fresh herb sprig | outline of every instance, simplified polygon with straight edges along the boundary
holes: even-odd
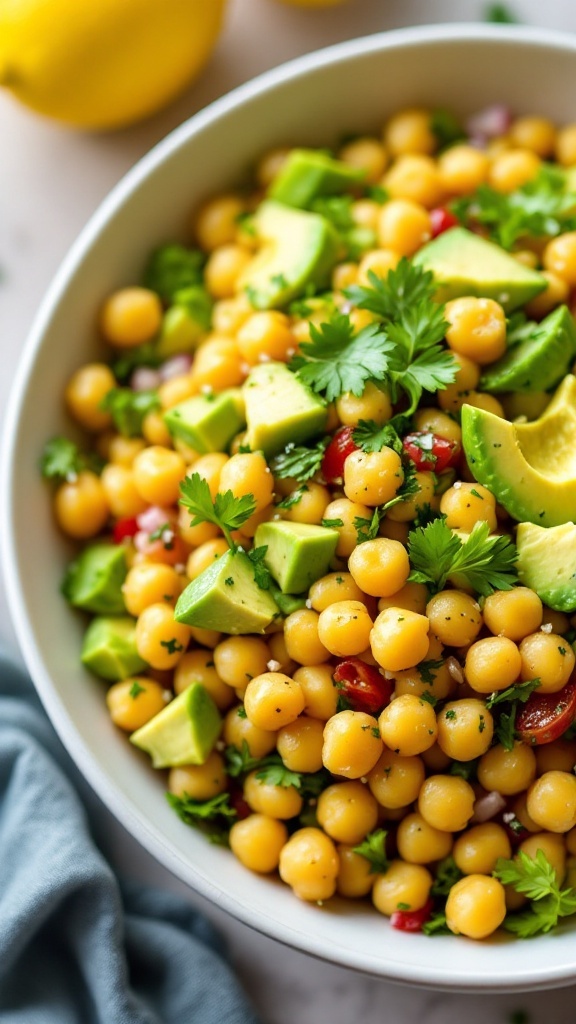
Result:
[[[389,866],[389,860],[386,853],[386,845],[387,832],[381,828],[367,835],[363,842],[353,848],[353,851],[366,859],[370,865],[370,874],[375,873],[382,873],[386,872]]]
[[[522,938],[528,938],[541,933],[547,933],[557,926],[561,918],[572,915],[576,912],[576,890],[570,888],[560,889],[554,868],[542,850],[538,850],[534,859],[521,850],[511,861],[499,857],[493,875],[505,885],[511,885],[517,892],[527,896],[530,901],[529,909],[521,912],[507,915],[502,927]]]
[[[45,446],[40,461],[40,468],[43,478],[64,481],[70,481],[75,480],[79,473],[86,469],[96,473],[100,473],[104,465],[104,461],[95,453],[83,453],[75,443],[64,437],[54,437]]]
[[[229,829],[238,815],[235,810],[230,804],[230,797],[228,793],[220,794],[207,801],[196,801],[186,794],[180,797],[172,793],[168,792],[166,796],[169,803],[184,823],[200,830],[205,834],[211,843],[227,846]]]
[[[477,522],[466,540],[461,539],[446,525],[445,516],[411,531],[408,537],[408,551],[412,569],[408,581],[425,583],[432,592],[442,590],[448,580],[458,587],[470,587],[482,596],[488,596],[495,590],[511,590],[518,579],[515,569],[517,554],[515,546],[507,536],[491,536],[487,522]]]
[[[370,324],[356,334],[349,316],[337,312],[328,321],[317,326],[310,322],[310,341],[300,343],[299,354],[294,357],[289,365],[303,383],[330,402],[347,392],[360,396],[369,380],[384,380],[387,376],[394,347],[386,338],[379,324]]]
[[[235,553],[238,549],[230,533],[240,528],[256,510],[256,502],[252,494],[235,497],[231,490],[221,493],[217,493],[216,498],[212,499],[207,481],[196,472],[182,480],[180,487],[180,503],[192,514],[191,527],[204,522],[213,523],[221,529],[231,550]]]
[[[299,446],[292,444],[287,445],[284,451],[273,457],[270,464],[274,476],[282,479],[289,478],[295,479],[299,484],[303,484],[317,474],[320,470],[325,451],[330,440],[328,436],[317,442],[313,447]]]
[[[516,736],[515,726],[518,704],[526,702],[532,693],[539,687],[541,682],[538,677],[521,683],[515,684],[502,691],[493,692],[486,701],[486,707],[491,710],[495,705],[506,704],[506,710],[502,710],[496,723],[494,732],[497,740],[505,749],[511,751],[514,747]]]
[[[302,795],[315,796],[325,787],[327,780],[327,774],[323,771],[312,773],[293,772],[285,766],[279,754],[276,752],[261,758],[251,756],[247,742],[244,740],[240,748],[233,745],[227,746],[224,752],[228,775],[235,778],[255,771],[258,781],[284,787],[292,786],[298,790]]]
[[[134,391],[130,388],[113,388],[105,396],[100,404],[101,410],[110,412],[116,429],[125,437],[134,437],[141,436],[143,421],[148,414],[160,408],[160,401],[157,391],[153,390]]]

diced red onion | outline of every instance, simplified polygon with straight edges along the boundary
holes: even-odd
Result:
[[[470,138],[487,140],[504,135],[508,132],[512,121],[512,116],[508,107],[502,104],[494,104],[480,111],[468,119],[466,123],[466,129]]]
[[[141,530],[134,535],[133,542],[135,548],[137,552],[144,553],[148,549],[149,545],[149,533],[145,531]]]
[[[192,364],[192,360],[190,356],[186,354],[180,354],[165,361],[159,368],[158,372],[161,380],[164,381],[185,374],[189,372]]]
[[[130,378],[130,388],[135,391],[155,390],[161,384],[161,376],[157,370],[147,367],[138,367],[132,374]]]
[[[149,534],[163,526],[168,522],[172,522],[173,518],[172,513],[164,508],[157,506],[151,506],[142,513],[136,517],[136,519],[139,529]]]
[[[501,794],[496,791],[492,791],[482,796],[475,802],[472,823],[482,823],[492,819],[503,810],[507,805],[506,800]]]

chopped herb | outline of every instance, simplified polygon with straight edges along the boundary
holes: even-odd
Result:
[[[558,650],[561,655],[561,656],[565,656],[567,652],[565,647],[560,646],[559,645]]]
[[[393,344],[387,340],[379,324],[370,324],[356,334],[349,316],[336,312],[329,321],[318,326],[310,322],[310,342],[300,342],[299,353],[289,364],[301,381],[330,402],[347,392],[361,397],[368,380],[385,380],[389,369],[389,358],[394,349]]]
[[[321,519],[321,525],[327,528],[336,528],[344,526],[343,520],[339,518],[333,519]]]
[[[162,359],[158,355],[156,348],[153,342],[147,342],[136,347],[125,351],[118,359],[113,362],[111,368],[116,380],[122,383],[126,382],[131,376],[134,370],[140,367],[154,368],[160,365]]]
[[[437,672],[435,671],[443,667],[444,663],[443,659],[431,660],[424,661],[418,664],[417,667],[423,682],[432,686],[436,678]]]
[[[495,738],[507,750],[512,750],[515,742],[515,724],[518,704],[526,702],[535,689],[540,686],[540,679],[536,678],[522,683],[515,684],[502,691],[494,691],[486,701],[486,708],[490,709],[497,704],[506,703],[510,706],[507,711],[502,711],[495,726]]]
[[[174,528],[172,523],[166,522],[160,526],[149,535],[149,540],[152,541],[158,540],[162,541],[165,550],[172,550],[174,546]]]
[[[486,6],[483,20],[489,23],[506,24],[518,24],[519,20],[508,5],[500,3],[493,3]]]
[[[434,708],[438,702],[438,698],[429,692],[425,690],[420,696],[420,700],[430,704]]]
[[[225,585],[229,586],[233,586],[235,582],[233,577],[227,577],[224,582],[225,582]]]
[[[398,903],[396,909],[400,911],[408,911],[411,909],[411,905],[407,903],[403,902],[399,902],[401,903]]]
[[[381,205],[388,201],[390,197],[388,191],[381,186],[375,185],[371,185],[366,187],[365,193],[367,198]]]
[[[364,451],[369,453],[381,451],[383,447],[390,447],[398,454],[402,455],[403,447],[399,432],[405,432],[410,429],[410,420],[405,417],[397,416],[382,426],[377,425],[373,420],[360,420],[358,424],[353,431],[352,437],[354,442]]]
[[[261,545],[248,552],[248,557],[252,563],[255,582],[260,589],[269,591],[271,582],[271,575],[264,562],[265,557],[268,549],[268,545]]]
[[[387,871],[389,864],[385,847],[387,835],[386,831],[382,829],[377,830],[368,834],[362,843],[352,848],[354,852],[364,857],[370,864],[370,873],[383,873]]]
[[[371,729],[373,737],[380,739],[381,735],[380,731],[378,727],[372,727]]]
[[[136,699],[140,693],[146,692],[146,688],[141,685],[138,680],[134,680],[131,686],[129,691],[129,695],[132,699]]]
[[[134,391],[129,388],[112,388],[105,396],[99,405],[102,410],[110,412],[116,429],[125,437],[136,437],[141,435],[143,421],[148,414],[160,408],[160,402],[157,391],[152,390]]]
[[[273,457],[270,464],[274,476],[282,479],[287,478],[293,478],[299,483],[304,483],[320,471],[325,450],[330,440],[328,436],[319,441],[311,448],[289,444],[283,452]]]
[[[521,683],[517,683],[501,691],[495,691],[486,699],[486,706],[489,710],[495,705],[504,702],[518,701],[525,703],[529,697],[541,684],[541,680],[538,677]]]
[[[482,495],[474,488],[470,489],[470,494],[481,500],[484,500]]]
[[[522,938],[527,938],[537,934],[549,932],[557,925],[562,917],[569,916],[576,912],[576,892],[573,888],[560,889],[554,868],[547,859],[543,851],[539,849],[533,859],[521,850],[511,861],[499,857],[493,874],[505,885],[511,885],[517,892],[527,896],[530,901],[529,909],[519,913],[506,915],[503,927]]]
[[[230,806],[230,797],[228,793],[224,793],[206,801],[197,801],[185,794],[179,797],[172,793],[167,793],[166,796],[169,803],[184,823],[198,829],[204,833],[211,842],[217,845],[228,845],[228,834],[230,826],[237,815],[235,810]]]
[[[438,148],[442,150],[466,138],[466,133],[457,117],[450,111],[443,108],[433,110],[430,120],[430,128],[437,140]]]
[[[423,924],[422,929],[423,933],[429,936],[439,934],[451,934],[450,930],[447,925],[445,912],[440,911],[433,914],[428,921]]]
[[[83,454],[76,444],[63,437],[55,437],[46,444],[40,462],[40,468],[43,476],[47,479],[64,480],[69,481],[75,479],[82,470],[90,470],[97,473],[101,472],[105,461],[95,454]]]
[[[477,769],[479,759],[477,758],[470,761],[463,762],[461,761],[452,761],[449,767],[448,774],[463,778],[467,781],[476,779]]]
[[[448,856],[438,863],[434,881],[431,890],[431,896],[447,896],[453,885],[463,877],[463,874],[457,866],[452,856]]]
[[[304,484],[290,494],[278,503],[275,507],[281,509],[290,509],[301,501],[303,494],[308,491],[308,487]]]
[[[481,714],[479,716],[479,721],[478,730],[481,734],[483,732],[486,726],[485,716]]]
[[[514,568],[517,558],[516,548],[508,537],[490,535],[490,529],[486,522],[477,522],[465,542],[447,526],[444,517],[409,532],[408,550],[413,570],[408,578],[409,582],[423,582],[434,592],[442,590],[448,580],[456,587],[470,587],[483,596],[487,596],[495,590],[510,590],[518,580]]]
[[[246,719],[247,718],[247,714],[244,705],[242,705],[238,707],[237,712],[237,716],[242,719]]]
[[[252,494],[235,497],[231,490],[217,494],[213,502],[207,481],[197,473],[193,473],[180,483],[180,502],[193,516],[190,525],[194,526],[204,522],[212,522],[221,529],[232,551],[236,551],[237,547],[231,536],[231,532],[240,528],[256,510],[256,503]]]
[[[449,709],[444,712],[445,719],[450,720],[456,720],[456,714],[455,710],[451,709]]]
[[[172,638],[166,641],[161,640],[159,645],[166,648],[168,654],[172,655],[179,652],[184,650],[183,645],[178,642],[176,638]]]
[[[198,250],[189,249],[179,244],[174,243],[161,246],[152,253],[144,272],[143,279],[144,286],[158,293],[165,303],[171,303],[174,299],[176,292],[194,285],[202,284],[202,272],[205,256]]]

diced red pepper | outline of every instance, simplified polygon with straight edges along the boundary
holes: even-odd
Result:
[[[423,907],[418,910],[412,911],[397,910],[391,915],[390,920],[391,926],[399,930],[410,932],[421,932],[424,924],[430,919],[433,909],[433,902],[430,898]]]
[[[131,538],[135,536],[139,529],[136,517],[126,517],[117,520],[113,528],[113,537],[114,543],[118,544],[122,543],[125,539]]]
[[[432,237],[434,238],[452,228],[458,226],[459,222],[454,213],[444,207],[439,207],[431,210],[430,215]]]
[[[350,705],[352,710],[375,714],[381,711],[390,702],[393,686],[393,682],[384,678],[376,667],[367,664],[358,657],[350,657],[340,661],[337,665],[333,675],[342,696]]]
[[[460,445],[457,441],[445,439],[429,431],[418,431],[405,436],[403,440],[403,447],[405,455],[413,461],[418,471],[432,471],[439,473],[448,468],[456,466],[459,460],[461,449]]]
[[[544,745],[557,739],[570,727],[576,718],[576,673],[563,688],[557,692],[544,694],[532,693],[517,715],[515,725],[517,734],[524,743],[532,745]]]
[[[343,426],[336,432],[327,447],[322,462],[322,474],[327,483],[333,483],[343,478],[344,462],[349,455],[360,448],[353,440],[353,427]]]

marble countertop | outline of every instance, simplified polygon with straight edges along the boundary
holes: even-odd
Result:
[[[14,367],[37,306],[64,253],[100,200],[125,171],[167,132],[211,100],[254,75],[289,58],[340,40],[408,24],[479,19],[485,4],[471,0],[354,0],[329,10],[308,11],[267,0],[230,0],[229,15],[220,42],[201,80],[171,108],[145,123],[120,133],[97,135],[72,132],[33,115],[0,95],[0,342],[3,359],[0,377],[0,413],[4,409]],[[361,976],[283,947],[240,924],[206,902],[166,872],[99,805],[98,815],[108,854],[114,865],[155,885],[170,887],[207,913],[226,936],[240,976],[266,1024],[349,1024],[353,1021],[422,1024],[508,1024],[516,1010],[526,1011],[528,1024],[567,1024],[574,1019],[573,1009],[576,987],[551,993],[474,996],[432,993]],[[510,7],[526,22],[576,30],[576,7],[571,0],[523,0],[510,0]],[[0,584],[0,641],[19,657],[4,591]]]

